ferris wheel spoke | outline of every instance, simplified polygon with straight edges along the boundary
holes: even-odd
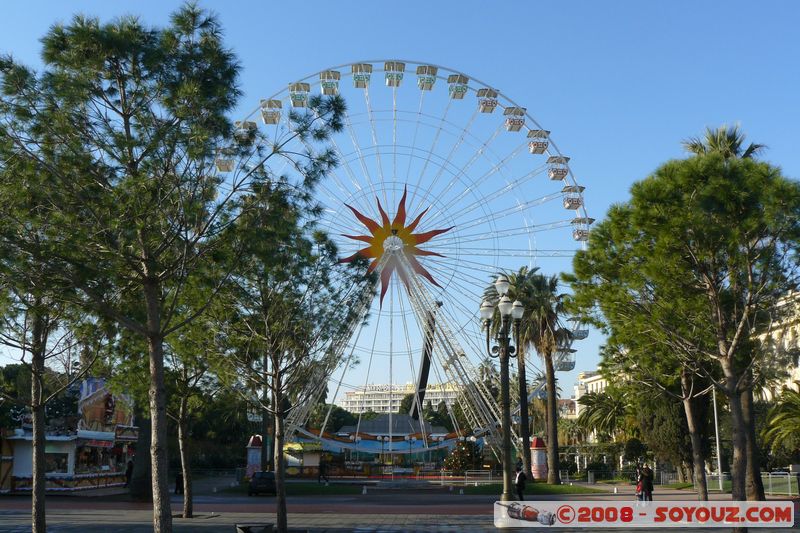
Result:
[[[393,121],[392,126],[392,148],[393,146],[392,155],[392,180],[396,180],[398,175],[397,172],[397,87],[392,87],[392,117]],[[392,197],[392,205],[396,205],[396,198],[393,190]]]
[[[490,214],[485,214],[478,218],[474,218],[460,223],[458,226],[459,231],[466,230],[481,225],[490,221],[496,222],[513,215],[517,214],[530,208],[563,197],[563,193],[557,192],[534,199]]]
[[[417,178],[417,182],[410,202],[412,205],[415,198],[416,192],[420,187],[424,176],[431,159],[431,155],[435,152],[443,127],[447,120],[447,116],[452,103],[452,99],[448,99],[448,103],[441,117],[433,139],[431,147],[427,152],[428,154]],[[434,179],[429,181],[428,186],[423,195],[423,199],[427,197],[436,179],[435,177]]]
[[[510,154],[505,158],[498,161],[490,169],[475,180],[459,194],[453,200],[453,204],[456,205],[467,196],[471,193],[475,193],[489,178],[506,168],[509,162],[518,156],[524,149],[527,146],[524,144],[519,146]],[[482,204],[487,202],[486,198],[481,198],[474,203]],[[435,216],[430,219],[431,224],[436,220]],[[458,175],[465,175],[463,170]]]
[[[331,139],[331,143],[339,160],[345,162],[344,167],[350,178],[352,184],[356,191],[361,191],[362,188],[355,177],[347,159],[342,157],[342,153],[335,139]],[[332,193],[331,198],[338,198],[343,197],[347,198],[350,194],[335,170],[331,170],[328,174],[336,183],[342,192],[342,196],[333,194]],[[313,154],[313,146],[306,140],[302,137],[298,137],[300,141],[309,152]],[[371,205],[359,195],[356,199],[356,202],[366,202],[365,205],[359,205],[359,209],[372,209]],[[291,122],[287,114],[286,121],[286,128],[293,132]],[[321,180],[320,185],[325,188],[325,180]],[[290,161],[287,157],[287,163]],[[319,118],[319,114],[315,115]]]
[[[462,128],[459,136],[448,154],[444,159],[445,161],[449,162],[466,138],[471,127],[479,113],[478,107],[476,106],[466,125]],[[457,182],[458,174],[454,173],[451,180],[441,193],[443,195],[447,194],[452,186]],[[439,170],[434,178],[433,182],[438,182],[444,169],[444,165],[440,165]]]
[[[379,144],[369,95],[369,85],[363,91],[370,124],[373,146],[376,146],[376,159],[377,169],[385,204],[389,203],[386,191],[385,182],[381,160],[380,151],[378,148]]]
[[[378,193],[376,191],[368,169],[366,164],[366,160],[362,153],[361,147],[349,118],[348,112],[345,112],[345,127],[348,132],[362,170],[364,178],[369,186],[371,192],[374,197],[378,197]],[[376,213],[376,208],[372,207],[367,211],[375,215]]]
[[[482,155],[491,144],[495,140],[502,130],[503,128],[501,123],[488,139],[481,144],[471,158],[467,162],[456,174],[456,176],[466,175],[467,170],[477,161],[479,160]],[[422,197],[418,203],[418,209],[426,203],[428,194],[427,194]]]
[[[419,132],[419,128],[421,120],[424,98],[426,91],[420,91],[419,103],[415,121],[414,132],[406,172],[405,183],[409,182],[411,167],[416,146],[417,137]]]
[[[475,199],[473,202],[463,207],[458,208],[459,216],[463,216],[479,208],[483,205],[488,204],[497,200],[508,194],[512,194],[515,189],[522,186],[527,182],[543,173],[547,166],[541,166],[525,174],[513,181],[504,185],[498,189],[489,194],[484,197]]]
[[[352,339],[352,347],[342,368],[342,372],[333,395],[334,400],[338,395],[343,381],[350,367],[350,363],[355,352],[355,348],[364,329],[364,324],[362,320],[357,327],[357,331],[354,339]],[[322,435],[327,425],[334,404],[333,400],[327,410],[326,415],[320,430],[320,435]],[[348,341],[348,346],[351,344]]]
[[[567,219],[548,223],[526,226],[504,230],[500,230],[493,234],[479,233],[464,235],[459,238],[454,237],[449,239],[442,239],[438,244],[444,244],[454,242],[474,242],[483,241],[501,238],[511,237],[546,231],[561,227],[567,227],[571,225],[572,219]]]
[[[489,283],[488,279],[483,279],[464,270],[458,272],[458,276],[454,276],[448,283],[447,288],[455,287],[465,296],[474,298],[476,301],[482,299],[483,290]],[[428,268],[433,272],[438,272],[443,275],[451,271],[431,266]],[[474,315],[474,310],[470,310],[469,313]],[[469,279],[473,283],[468,283]]]
[[[362,401],[357,422],[355,435],[356,439],[358,438],[361,421],[365,406],[366,398],[366,394],[362,394]],[[370,353],[364,386],[364,391],[366,391],[368,387],[370,374],[373,360],[372,356]],[[379,313],[376,321],[372,343],[373,352],[377,339],[381,316]]]

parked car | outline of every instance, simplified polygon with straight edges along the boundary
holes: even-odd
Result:
[[[248,495],[252,496],[255,494],[263,493],[276,494],[275,476],[274,472],[260,471],[254,473],[250,480],[248,491]]]

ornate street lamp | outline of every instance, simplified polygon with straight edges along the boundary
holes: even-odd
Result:
[[[350,440],[355,443],[356,459],[356,461],[359,461],[359,449],[358,449],[360,441],[363,440],[361,436],[352,435],[352,434],[348,436]],[[351,452],[351,461],[352,459],[352,450]]]
[[[491,325],[494,312],[494,305],[488,300],[483,301],[480,308],[480,313],[486,332],[486,349],[488,356],[500,359],[501,401],[502,418],[501,423],[502,432],[501,455],[503,470],[503,492],[501,496],[501,501],[512,501],[512,470],[511,445],[511,417],[509,383],[509,357],[515,357],[516,348],[510,344],[510,325],[513,318],[515,337],[519,332],[519,326],[524,310],[523,304],[518,301],[512,302],[507,294],[509,289],[510,283],[506,275],[500,274],[494,284],[497,292],[500,297],[497,306],[501,319],[501,326],[496,337],[499,345],[491,346]]]
[[[409,447],[409,454],[408,459],[409,457],[409,463],[412,463],[411,452],[413,444],[417,441],[417,438],[409,435],[405,435],[404,440],[408,441]]]

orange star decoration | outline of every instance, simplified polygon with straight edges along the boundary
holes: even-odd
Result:
[[[369,258],[373,259],[367,271],[372,272],[377,266],[385,253],[389,254],[380,275],[382,284],[380,300],[381,306],[392,275],[395,270],[408,288],[409,282],[406,271],[400,267],[399,260],[396,254],[402,253],[415,272],[422,276],[434,285],[440,287],[432,276],[419,262],[415,256],[444,256],[438,253],[420,249],[416,247],[453,228],[439,229],[417,234],[413,233],[428,209],[419,214],[410,224],[406,225],[406,211],[405,204],[408,190],[404,190],[394,220],[390,222],[389,217],[382,207],[380,201],[376,199],[381,218],[381,224],[367,217],[354,208],[346,204],[360,222],[370,231],[371,235],[342,235],[347,238],[365,242],[370,244],[351,256],[341,260],[341,263],[351,262],[357,257]]]

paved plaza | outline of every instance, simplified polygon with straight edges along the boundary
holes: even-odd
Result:
[[[493,496],[460,494],[457,487],[416,488],[383,490],[372,486],[366,495],[301,496],[288,498],[290,530],[300,532],[477,532],[496,531],[493,525]],[[152,511],[149,504],[132,502],[123,497],[104,494],[48,497],[48,531],[68,533],[99,533],[103,532],[142,533],[152,531]],[[182,503],[180,497],[173,496],[174,530],[180,532],[234,532],[236,523],[275,523],[274,498],[270,496],[254,497],[216,491],[214,482],[199,483],[199,493],[195,499],[195,519],[178,518]],[[30,500],[24,497],[0,497],[0,532],[30,532]],[[616,487],[597,485],[608,492],[592,494],[537,496],[530,499],[567,501],[571,500],[622,501],[633,500],[633,488],[624,484]],[[665,489],[655,491],[659,500],[693,500],[693,492]],[[758,528],[758,532],[775,532],[788,530],[773,528]],[[546,531],[550,528],[526,528],[518,531]],[[610,533],[627,531],[623,528],[601,529]],[[728,499],[721,495],[712,495],[712,499]],[[223,485],[227,482],[221,478],[216,484]],[[723,528],[707,531],[728,531]]]

